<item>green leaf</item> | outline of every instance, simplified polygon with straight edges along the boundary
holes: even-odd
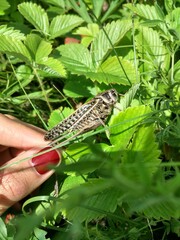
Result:
[[[30,2],[25,2],[18,5],[18,8],[20,12],[27,20],[28,21],[38,30],[42,32],[43,34],[48,35],[49,33],[49,23],[47,14],[44,9],[40,6],[34,3]]]
[[[60,36],[64,35],[69,32],[73,29],[78,26],[82,23],[83,23],[83,19],[75,15],[61,15],[54,18],[53,19],[50,25],[50,39],[53,39]]]
[[[142,120],[146,119],[150,111],[149,107],[143,106],[144,105],[141,106],[128,108],[124,111],[116,115],[115,116],[114,114],[109,123],[110,129],[110,141],[113,146],[117,149],[125,149],[129,143],[138,125],[138,124],[142,122]]]
[[[109,23],[102,29],[100,31],[92,45],[92,58],[94,62],[96,65],[96,67],[100,65],[107,56],[110,51],[112,51],[112,48],[116,46],[116,45],[124,36],[130,29],[132,24],[130,20],[126,20],[122,21],[118,20],[118,21]]]
[[[58,9],[61,8],[65,9],[67,7],[68,9],[68,2],[63,0],[46,0],[46,3],[49,3],[49,7],[51,10],[51,5],[56,6]]]
[[[28,50],[24,44],[19,40],[10,36],[4,35],[0,35],[0,51],[1,51],[12,56],[14,56],[26,62],[29,62],[30,59],[31,61],[31,57]]]
[[[173,233],[177,234],[178,237],[180,237],[180,220],[179,219],[175,220],[177,219],[172,219],[171,224],[171,229]]]
[[[69,190],[63,197],[66,201],[61,204],[60,208],[64,208],[63,212],[68,219],[73,220],[78,219],[78,221],[82,222],[86,220],[89,222],[93,219],[101,218],[107,215],[108,212],[114,212],[116,208],[117,204],[117,200],[119,195],[119,191],[110,187],[110,184],[105,181],[101,179],[91,179],[89,182],[85,183],[83,177],[75,177],[71,176],[73,177],[68,177],[68,181],[67,178],[62,188],[62,193]],[[71,200],[73,197],[73,205]]]
[[[174,1],[172,0],[168,0],[164,1],[166,11],[170,13],[173,11],[174,6],[172,5],[174,5]]]
[[[169,81],[172,81],[171,76],[173,70],[173,73],[174,81],[179,82],[180,76],[180,60],[176,62],[174,66],[172,66],[172,67],[169,71],[168,76],[169,74]]]
[[[159,24],[158,25],[161,29],[166,35],[169,35],[165,22],[164,23],[165,17],[162,11],[160,11],[160,9],[157,5],[156,7],[152,5],[153,6],[151,6],[147,4],[138,4],[134,5],[130,4],[126,4],[125,7],[127,7],[132,10],[135,14],[140,16],[141,18],[154,21],[156,20],[160,20]]]
[[[11,27],[7,27],[7,25],[1,25],[0,28],[0,35],[6,35],[13,38],[14,39],[20,40],[24,40],[25,38],[24,34],[19,31],[20,30],[15,30],[15,29]]]
[[[117,200],[120,195],[118,190],[116,189],[107,189],[105,190],[100,192],[95,195],[83,200],[83,202],[80,207],[76,207],[67,211],[66,215],[70,220],[74,220],[79,219],[77,220],[81,222],[85,221],[89,222],[94,219],[100,219],[104,217],[109,213],[110,213],[114,212],[117,206]],[[84,185],[89,185],[88,183]],[[91,189],[88,190],[91,191]]]
[[[104,2],[104,0],[97,0],[99,1],[95,0],[92,0],[93,6],[93,10],[94,14],[98,20],[98,18],[99,18],[102,11],[103,6]]]
[[[114,57],[110,57],[98,67],[97,72],[93,74],[89,73],[85,74],[92,79],[97,81],[101,83],[102,82],[107,83],[105,84],[113,83],[127,85],[129,85],[129,82],[122,68],[121,67],[120,62],[128,74],[128,77],[131,81],[131,83],[136,83],[139,78],[139,76],[137,80],[136,75],[136,71],[133,63],[128,60],[120,58],[119,57],[119,62],[116,56],[112,56]]]
[[[88,78],[89,78],[94,81],[98,81],[99,83],[103,82],[107,84],[112,83],[122,84],[125,85],[129,85],[129,81],[127,80],[126,76],[123,71],[119,62],[121,60],[121,63],[128,73],[129,78],[130,78],[132,83],[137,81],[136,72],[134,66],[130,61],[123,59],[119,59],[119,61],[116,56],[112,57],[110,57],[103,63],[95,69],[94,68],[89,50],[84,46],[80,44],[70,44],[68,45],[63,45],[58,48],[58,49],[61,53],[62,57],[61,59],[65,66],[73,73],[82,75],[83,74]]]
[[[128,151],[126,156],[124,157],[122,161],[127,163],[131,163],[133,162],[142,164],[147,163],[148,169],[147,167],[146,172],[147,174],[147,169],[150,174],[154,173],[158,166],[160,162],[159,158],[160,156],[160,152],[158,149],[158,145],[155,141],[155,137],[154,132],[155,130],[153,125],[148,126],[144,125],[146,126],[141,126],[135,134],[132,141],[128,147],[129,151]]]
[[[82,37],[81,43],[85,46],[88,47],[89,45],[95,38],[99,32],[99,26],[95,23],[91,23],[90,25],[89,23],[87,27],[80,27],[75,31],[72,33],[74,34],[83,36]]]
[[[66,71],[63,64],[62,64],[60,60],[52,58],[53,57],[46,58],[48,57],[45,57],[41,59],[38,59],[38,64],[42,65],[38,67],[40,67],[41,71],[42,70],[51,75],[59,77],[66,77]]]
[[[70,44],[66,45],[62,45],[56,49],[61,52],[62,57],[61,59],[62,61],[68,69],[68,70],[72,71],[72,73],[80,74],[88,72],[92,69],[94,69],[90,53],[88,49],[84,46],[81,44]]]
[[[175,37],[177,34],[176,40],[177,38],[177,42],[180,38],[180,17],[179,19],[180,13],[180,8],[177,8],[173,10],[167,15],[166,16],[166,21],[169,28],[169,30],[173,31],[172,30],[175,32]],[[172,35],[172,32],[171,33]]]
[[[65,180],[61,189],[60,193],[62,194],[75,187],[79,186],[86,181],[80,176],[68,176]],[[67,195],[64,195],[63,198],[66,198]]]
[[[123,98],[121,98],[120,103],[121,107],[121,110],[125,110],[128,106],[129,107],[136,93],[139,88],[140,84],[136,84],[132,86],[123,96]]]
[[[87,8],[84,2],[85,1],[79,0],[77,5],[77,1],[76,0],[72,0],[70,1],[69,2],[70,6],[82,17],[82,19],[88,23],[92,23],[92,19],[90,18],[90,14],[88,13]]]
[[[41,239],[42,240],[49,240],[51,239],[46,237],[47,233],[47,231],[41,229],[36,227],[34,230],[34,236],[31,240]]]
[[[65,86],[63,90],[66,96],[73,98],[86,97],[92,97],[92,96],[94,92],[97,88],[97,86],[95,86],[93,82],[88,79],[87,79],[81,75],[82,76],[73,76],[69,79],[66,82]]]
[[[148,70],[161,69],[165,70],[169,69],[170,56],[167,50],[163,44],[157,31],[154,31],[153,29],[146,27],[142,27],[138,29],[138,33],[135,38],[136,44],[137,50],[138,48],[139,55],[144,63],[144,68]]]
[[[0,11],[0,15],[6,15],[7,13],[6,12],[8,8],[10,8],[11,5],[10,4],[7,0],[1,0]]]
[[[156,186],[155,184],[151,190],[150,188],[150,192],[140,198],[140,197],[134,201],[132,200],[130,206],[133,211],[135,208],[137,212],[140,212],[144,214],[149,218],[161,219],[168,220],[173,218],[178,219],[180,216],[180,209],[179,192],[179,188],[180,176],[178,173],[178,175],[172,178],[167,181],[159,182]]]
[[[91,152],[91,150],[87,144],[85,143],[73,143],[75,144],[71,144],[67,149],[64,155],[66,156],[66,163],[72,163],[72,158],[74,163],[74,161],[79,161],[80,157],[82,157],[82,156]]]
[[[25,44],[31,54],[33,60],[37,63],[41,63],[41,59],[48,56],[51,53],[52,49],[52,45],[44,40],[39,36],[35,34],[29,34],[26,39]]]
[[[103,23],[109,18],[113,15],[110,14],[113,14],[116,9],[120,8],[120,7],[122,3],[122,2],[118,0],[115,0],[111,1],[108,3],[109,5],[107,9],[103,14],[102,18],[101,19],[101,23]],[[106,2],[103,3],[106,4]]]
[[[0,233],[0,239],[3,240],[7,240],[7,229],[5,224],[2,219],[1,217],[0,220],[0,230],[1,228]]]

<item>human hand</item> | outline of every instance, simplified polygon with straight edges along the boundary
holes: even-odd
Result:
[[[56,166],[60,163],[61,159],[60,153],[56,150],[52,150],[35,157],[31,159],[29,157],[43,150],[44,151],[47,144],[44,140],[44,130],[36,127],[29,124],[24,123],[10,116],[6,116],[0,113],[0,168],[2,167],[4,169],[0,170],[0,214],[1,214],[14,204],[25,197],[39,186],[53,174],[53,170],[48,169],[48,165],[52,165]],[[7,164],[7,168],[4,168],[5,167]],[[24,159],[24,161],[20,161]]]

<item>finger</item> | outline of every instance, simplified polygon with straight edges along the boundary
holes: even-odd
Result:
[[[48,152],[30,159],[30,155],[31,156],[36,153],[40,149],[33,149],[22,153],[15,158],[8,162],[8,167],[4,169],[4,170],[0,172],[0,214],[4,212],[8,208],[26,196],[34,190],[46,180],[53,174],[53,170],[49,170],[49,165],[55,166],[60,163],[61,160],[60,153],[54,150],[49,150]]]
[[[20,121],[19,120],[10,118],[2,114],[0,114],[0,145],[8,146],[16,148],[27,149],[29,149],[36,146],[48,144],[44,140],[44,135],[45,131],[39,128],[34,127],[28,124],[25,124]]]

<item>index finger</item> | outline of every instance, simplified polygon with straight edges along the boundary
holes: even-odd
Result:
[[[22,149],[26,150],[37,146],[41,146],[46,144],[48,143],[44,141],[44,134],[46,132],[42,129],[36,127],[29,124],[26,124],[17,119],[14,119],[10,117],[0,114],[0,145]]]

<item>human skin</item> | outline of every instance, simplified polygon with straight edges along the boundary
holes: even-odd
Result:
[[[47,143],[44,139],[44,135],[45,131],[41,129],[31,125],[23,122],[11,116],[0,114],[0,214],[6,211],[9,207],[13,205],[22,199],[38,187],[52,175],[54,171],[48,168],[49,165],[53,165],[55,166],[59,164],[61,159],[61,156],[59,151],[49,149],[47,151]],[[42,153],[42,154],[38,156],[34,156],[34,155],[42,151]],[[47,153],[43,153],[44,149]]]

